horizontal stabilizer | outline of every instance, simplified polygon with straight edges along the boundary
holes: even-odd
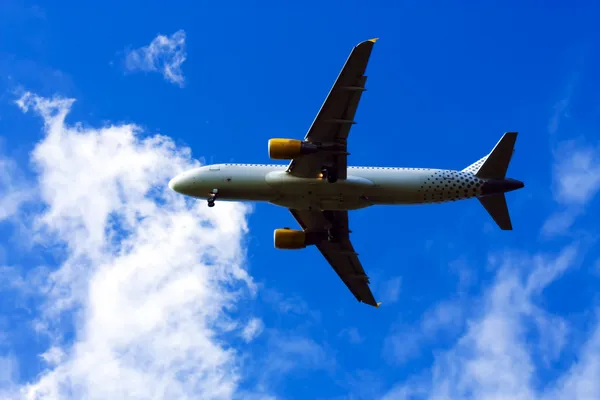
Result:
[[[502,230],[512,230],[512,225],[510,216],[506,201],[505,194],[497,194],[491,196],[483,197],[479,197],[478,199],[486,210],[497,224]]]

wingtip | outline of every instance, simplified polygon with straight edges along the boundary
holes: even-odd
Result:
[[[376,308],[379,308],[382,303],[381,302],[377,302],[376,304]]]
[[[376,42],[380,39],[378,38],[373,38],[366,41],[374,43]]]

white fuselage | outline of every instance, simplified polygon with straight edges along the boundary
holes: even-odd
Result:
[[[334,183],[318,177],[312,178],[297,178],[286,172],[287,165],[242,164],[216,164],[197,168],[185,172],[172,179],[169,185],[173,190],[186,195],[206,199],[214,189],[218,189],[218,200],[243,201],[263,201],[294,209],[337,210],[353,210],[375,205],[389,205],[435,203],[458,200],[481,196],[481,189],[484,181],[468,171],[416,168],[370,167],[347,167],[347,179],[341,179]]]

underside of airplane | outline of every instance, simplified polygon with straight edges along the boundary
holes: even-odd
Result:
[[[288,208],[301,229],[275,229],[274,244],[277,249],[301,249],[311,245],[317,248],[358,301],[379,307],[369,287],[369,279],[351,242],[348,215],[348,211],[376,205],[399,205],[436,203],[477,198],[501,229],[511,231],[512,225],[504,193],[525,187],[523,182],[505,177],[517,137],[517,132],[506,132],[489,154],[460,171],[422,168],[348,167],[348,138],[366,82],[365,72],[376,38],[362,42],[354,47],[311,126],[303,139],[274,138],[269,141],[268,150],[271,160],[290,160],[288,165],[244,164],[215,164],[184,172],[168,182],[171,189],[188,196],[206,199],[209,207],[213,207],[216,200],[235,201],[263,201]]]

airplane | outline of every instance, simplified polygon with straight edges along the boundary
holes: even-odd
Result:
[[[377,205],[402,205],[436,203],[477,198],[501,230],[512,230],[512,224],[504,194],[524,187],[524,182],[505,177],[514,151],[517,132],[505,132],[490,153],[462,170],[365,166],[348,166],[348,138],[366,82],[365,72],[376,38],[359,43],[354,47],[303,140],[282,138],[269,139],[268,152],[272,160],[289,160],[289,164],[240,164],[230,163],[207,165],[185,171],[170,180],[169,187],[176,192],[195,198],[206,198],[209,207],[215,206],[215,200],[265,202],[288,208],[301,229],[282,228],[274,230],[274,247],[278,249],[302,249],[312,245],[317,248],[358,301],[372,306],[379,307],[369,286],[370,282],[350,239],[349,211]]]

